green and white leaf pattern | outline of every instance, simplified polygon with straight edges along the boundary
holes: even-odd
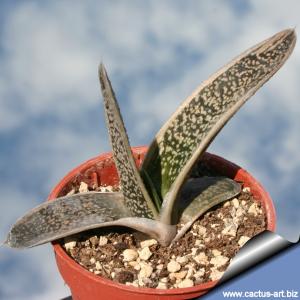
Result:
[[[104,67],[100,66],[99,75],[105,106],[106,117],[116,166],[119,174],[122,193],[107,193],[91,192],[62,197],[44,203],[33,209],[15,223],[9,233],[5,245],[16,248],[25,248],[35,246],[90,229],[114,225],[125,226],[141,231],[157,239],[162,245],[170,245],[176,234],[176,224],[171,223],[174,212],[178,212],[177,220],[186,224],[175,239],[184,233],[199,216],[212,207],[238,194],[241,187],[232,180],[224,178],[207,178],[191,179],[183,186],[194,164],[226,123],[251,96],[282,66],[293,50],[296,40],[296,36],[294,30],[285,30],[246,51],[201,84],[191,96],[187,98],[170,119],[161,129],[152,143],[144,161],[141,172],[148,187],[148,193],[138,171],[131,151],[127,134],[114,93]],[[160,199],[164,199],[159,220],[152,220],[157,218],[157,210],[160,206]],[[156,202],[156,207],[149,193]]]
[[[124,203],[124,199],[122,193],[113,193],[87,192],[58,198],[52,201],[48,201],[38,206],[30,211],[16,222],[10,230],[6,243],[8,246],[16,248],[24,248],[31,247],[55,240],[63,237],[94,228],[103,227],[107,223],[124,218],[132,216],[131,212],[127,209]]]
[[[178,204],[176,202],[174,208],[180,215],[178,223],[185,224],[177,235],[176,239],[180,238],[192,225],[197,219],[210,209],[223,202],[231,199],[238,195],[241,191],[241,184],[231,179],[223,177],[206,177],[189,179],[183,187],[182,191],[180,193]]]
[[[162,222],[169,223],[174,201],[181,187],[195,162],[198,160],[217,134],[227,122],[247,100],[251,96],[282,66],[293,50],[297,36],[293,30],[288,29],[277,34],[246,51],[209,78],[199,86],[193,94],[186,99],[174,114],[161,129],[152,143],[142,166],[142,170],[145,170],[155,186],[160,197],[164,199],[163,206],[164,212],[161,218]]]
[[[105,112],[107,125],[115,163],[119,174],[120,182],[125,199],[125,203],[128,208],[133,214],[134,216],[141,217],[157,218],[157,210],[147,191],[137,168],[130,146],[129,141],[119,107],[110,82],[103,65],[101,64],[99,68],[99,75],[104,102]]]

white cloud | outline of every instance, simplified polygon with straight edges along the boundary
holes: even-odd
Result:
[[[0,264],[1,268],[0,285],[0,298],[16,300],[22,299],[26,300],[39,299],[58,299],[65,295],[69,295],[69,291],[58,274],[54,259],[54,255],[51,245],[34,248],[26,251],[14,250],[2,247],[0,249]],[[0,242],[4,241],[10,226],[14,223],[17,218],[31,208],[33,203],[30,199],[34,199],[34,194],[28,194],[23,191],[15,191],[12,186],[6,186],[0,185],[2,201],[1,205],[0,234]]]

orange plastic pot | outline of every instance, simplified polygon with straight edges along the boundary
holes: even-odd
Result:
[[[71,290],[73,300],[85,300],[108,299],[116,300],[127,299],[146,299],[152,300],[157,299],[189,299],[198,297],[206,293],[216,285],[217,281],[213,281],[187,288],[165,290],[145,288],[137,288],[117,283],[107,279],[102,278],[86,270],[67,255],[63,248],[57,243],[53,243],[57,265],[60,272],[64,280]],[[73,183],[77,184],[84,180],[89,185],[99,184],[112,185],[118,184],[118,177],[116,169],[113,162],[111,153],[107,153],[98,156],[80,165],[65,176],[57,185],[49,195],[49,200],[53,199],[64,194],[70,190]],[[212,168],[220,174],[244,183],[244,186],[249,187],[257,200],[261,202],[265,209],[267,214],[267,229],[271,231],[275,231],[275,224],[276,220],[274,207],[271,199],[269,195],[263,188],[248,172],[236,165],[222,158],[212,154],[205,153],[202,159]],[[148,147],[136,147],[132,149],[138,166],[140,166]]]

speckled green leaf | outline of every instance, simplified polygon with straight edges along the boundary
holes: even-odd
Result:
[[[101,63],[99,70],[99,75],[104,102],[106,120],[115,163],[119,174],[120,182],[125,199],[126,205],[130,211],[132,211],[133,215],[139,217],[157,218],[157,210],[146,189],[138,171],[130,146],[129,141],[119,107],[110,82],[103,65]]]
[[[161,218],[163,222],[169,223],[173,204],[178,192],[192,167],[225,124],[252,95],[282,66],[293,50],[297,36],[293,30],[288,29],[277,34],[246,51],[232,61],[200,85],[183,103],[158,133],[152,143],[142,166],[142,170],[146,172],[156,188],[158,194],[164,200],[163,205],[164,211]]]
[[[122,193],[110,193],[90,192],[61,197],[52,201],[48,201],[38,206],[30,211],[16,222],[10,230],[6,243],[9,247],[22,248],[31,247],[61,238],[76,233],[84,231],[89,229],[107,226],[113,221],[132,216],[131,212],[125,207]]]
[[[213,207],[238,195],[241,191],[241,185],[235,181],[231,179],[223,177],[201,177],[203,178],[189,179],[183,187],[183,188],[178,199],[181,200],[176,202],[178,208],[176,210],[179,214],[179,224],[185,224],[177,236],[177,238],[181,237],[199,217]]]

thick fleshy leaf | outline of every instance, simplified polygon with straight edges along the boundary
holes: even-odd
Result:
[[[130,210],[134,216],[156,218],[158,214],[156,208],[145,187],[136,165],[130,146],[129,141],[124,124],[116,98],[104,66],[101,64],[99,68],[99,75],[102,93],[103,94],[106,120],[115,163],[119,174],[120,182],[124,196],[126,205]]]
[[[131,217],[132,215],[125,205],[122,193],[110,193],[91,192],[87,193],[82,193],[58,198],[52,201],[48,201],[38,206],[27,213],[14,224],[9,233],[5,244],[11,247],[18,248],[22,248],[31,247],[51,241],[76,233],[90,229],[103,226],[103,224],[112,222],[121,218]]]
[[[290,55],[296,42],[296,36],[294,30],[289,29],[280,32],[243,53],[213,75],[199,86],[183,103],[163,127],[159,131],[151,145],[145,158],[142,168],[152,180],[158,194],[164,200],[163,205],[164,212],[161,217],[161,222],[170,223],[173,204],[177,195],[192,167],[226,123],[253,94],[281,67]]]
[[[236,196],[241,192],[241,184],[231,179],[223,177],[201,177],[203,178],[189,179],[184,186],[178,198],[181,200],[176,202],[178,208],[177,210],[180,216],[178,224],[179,223],[184,225],[176,236],[176,239],[180,238],[200,216],[215,206]]]

